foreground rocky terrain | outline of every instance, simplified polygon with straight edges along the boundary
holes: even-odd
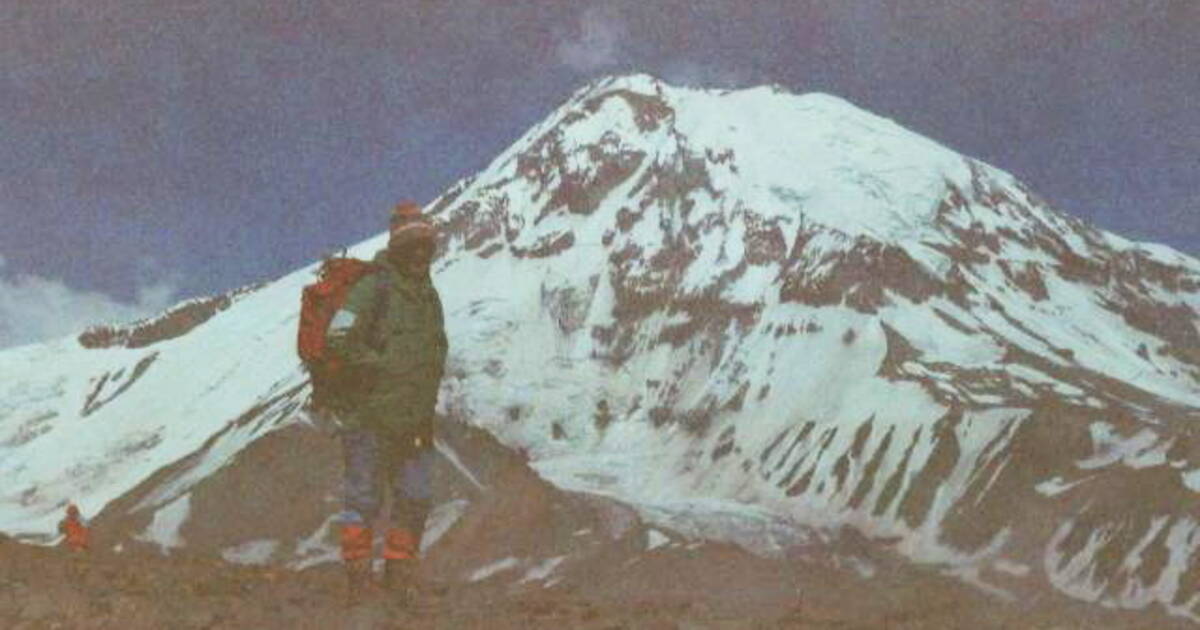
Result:
[[[749,628],[1088,628],[1190,629],[1192,623],[1152,610],[1116,612],[1048,592],[1023,599],[971,585],[946,566],[915,565],[891,548],[894,541],[872,540],[847,527],[833,532],[797,532],[792,545],[767,555],[649,522],[628,505],[601,495],[561,489],[540,477],[527,457],[471,425],[443,417],[437,426],[441,456],[433,473],[438,508],[430,519],[419,596],[408,606],[384,594],[359,607],[346,606],[343,575],[336,559],[336,527],[319,527],[336,507],[336,487],[341,471],[336,440],[326,426],[293,421],[238,453],[224,469],[192,487],[189,519],[166,527],[137,505],[190,469],[187,465],[165,469],[93,518],[93,551],[75,555],[60,547],[24,544],[0,533],[0,628],[445,628],[590,628],[594,629]],[[268,553],[254,554],[232,540],[271,541]]]
[[[228,468],[195,487],[194,510],[206,518],[189,520],[173,535],[188,544],[173,548],[136,532],[153,530],[145,513],[128,509],[139,497],[171,479],[170,470],[93,519],[93,551],[74,555],[63,548],[23,544],[0,534],[0,628],[413,628],[589,628],[593,629],[812,628],[1123,628],[1164,629],[1192,627],[1189,622],[1151,610],[1116,612],[1051,594],[1020,600],[972,586],[942,567],[914,565],[882,542],[869,539],[849,528],[814,536],[769,556],[647,522],[627,505],[601,496],[563,490],[543,480],[520,453],[506,447],[484,431],[443,418],[437,436],[444,450],[462,458],[463,470],[441,457],[434,473],[439,505],[461,505],[453,518],[430,517],[419,595],[409,606],[384,593],[362,606],[347,607],[341,566],[334,560],[334,527],[299,545],[279,545],[271,555],[229,554],[228,538],[199,524],[221,523],[245,536],[293,537],[287,524],[320,522],[319,507],[340,473],[335,442],[324,428],[298,423],[279,430],[239,454]],[[293,560],[297,554],[313,560],[306,565]]]
[[[798,563],[789,571],[774,566],[779,576],[794,580],[796,598],[766,602],[752,590],[770,572],[732,549],[708,549],[692,556],[666,551],[643,560],[643,567],[624,576],[598,575],[590,587],[526,588],[498,581],[469,584],[429,583],[413,606],[407,609],[385,599],[354,609],[344,606],[341,573],[333,564],[298,572],[270,568],[238,566],[207,558],[99,552],[76,557],[61,549],[24,546],[4,537],[0,543],[0,626],[16,630],[40,628],[416,628],[593,628],[845,628],[1123,628],[1162,629],[1191,627],[1178,620],[1126,615],[1083,605],[1033,601],[1008,605],[947,579],[908,570],[868,581],[834,567]],[[729,593],[717,597],[704,589],[688,592],[705,574]]]

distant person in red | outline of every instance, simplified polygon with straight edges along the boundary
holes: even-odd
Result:
[[[86,523],[80,516],[80,511],[74,503],[68,505],[65,518],[58,523],[58,532],[66,536],[65,541],[68,548],[74,552],[86,551],[89,546],[89,530]]]

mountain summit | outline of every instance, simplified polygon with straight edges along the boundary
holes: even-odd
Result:
[[[783,554],[818,533],[847,527],[918,562],[934,564],[990,591],[1016,595],[1052,590],[1083,600],[1130,608],[1157,606],[1186,617],[1200,615],[1200,435],[1199,262],[1165,247],[1129,241],[1058,212],[1011,176],[826,94],[795,95],[771,86],[737,91],[686,90],[644,75],[605,78],[584,87],[475,176],[459,182],[426,209],[445,225],[434,278],[445,302],[451,357],[438,408],[448,421],[474,425],[527,454],[536,472],[562,490],[613,498],[655,526],[695,538],[735,542],[764,555]],[[215,476],[253,442],[292,425],[307,388],[293,351],[299,288],[311,278],[312,266],[227,301],[206,322],[157,343],[86,348],[71,340],[0,352],[0,475],[9,481],[0,497],[0,530],[46,535],[60,502],[72,497],[86,509],[143,514],[144,538],[183,544],[169,532],[186,531],[192,490]],[[384,243],[382,235],[357,246],[352,253],[365,258]]]

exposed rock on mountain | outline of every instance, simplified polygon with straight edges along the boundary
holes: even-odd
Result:
[[[1116,607],[1200,616],[1200,330],[1200,262],[1163,246],[1132,242],[1058,212],[1008,173],[959,154],[829,94],[794,95],[773,87],[721,92],[683,89],[637,74],[604,79],[579,91],[479,173],[455,185],[426,209],[444,225],[434,279],[445,301],[452,357],[438,407],[443,416],[494,435],[551,485],[529,482],[527,500],[552,494],[571,524],[627,514],[633,530],[738,545],[770,559],[839,530],[1008,598],[1049,592]],[[307,386],[293,350],[300,287],[312,278],[311,267],[264,285],[180,336],[167,335],[152,346],[66,341],[0,352],[0,528],[45,543],[67,498],[159,546],[190,541],[247,554],[266,533],[248,525],[203,523],[205,513],[235,514],[225,495],[241,494],[269,506],[269,491],[237,485],[269,460],[328,450],[295,431]],[[313,501],[266,557],[295,566],[321,560],[319,529],[332,506],[334,469],[317,468],[299,488]],[[445,556],[453,571],[531,572],[556,557],[483,558],[464,551]],[[446,545],[487,539],[463,534],[481,503],[445,494]],[[385,242],[378,236],[350,252],[365,259]],[[555,539],[556,554],[582,559],[580,547]]]

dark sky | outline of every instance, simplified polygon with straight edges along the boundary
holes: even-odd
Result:
[[[138,310],[279,275],[331,249],[381,231],[388,206],[403,196],[426,202],[459,178],[473,173],[590,78],[615,72],[645,71],[677,83],[731,87],[777,82],[794,90],[831,92],[963,152],[1014,173],[1058,207],[1128,236],[1164,242],[1195,255],[1200,250],[1200,3],[1195,0],[916,0],[905,2],[842,0],[747,1],[655,0],[596,2],[501,0],[4,0],[0,10],[0,343],[26,329],[45,302],[64,312],[106,300]]]

